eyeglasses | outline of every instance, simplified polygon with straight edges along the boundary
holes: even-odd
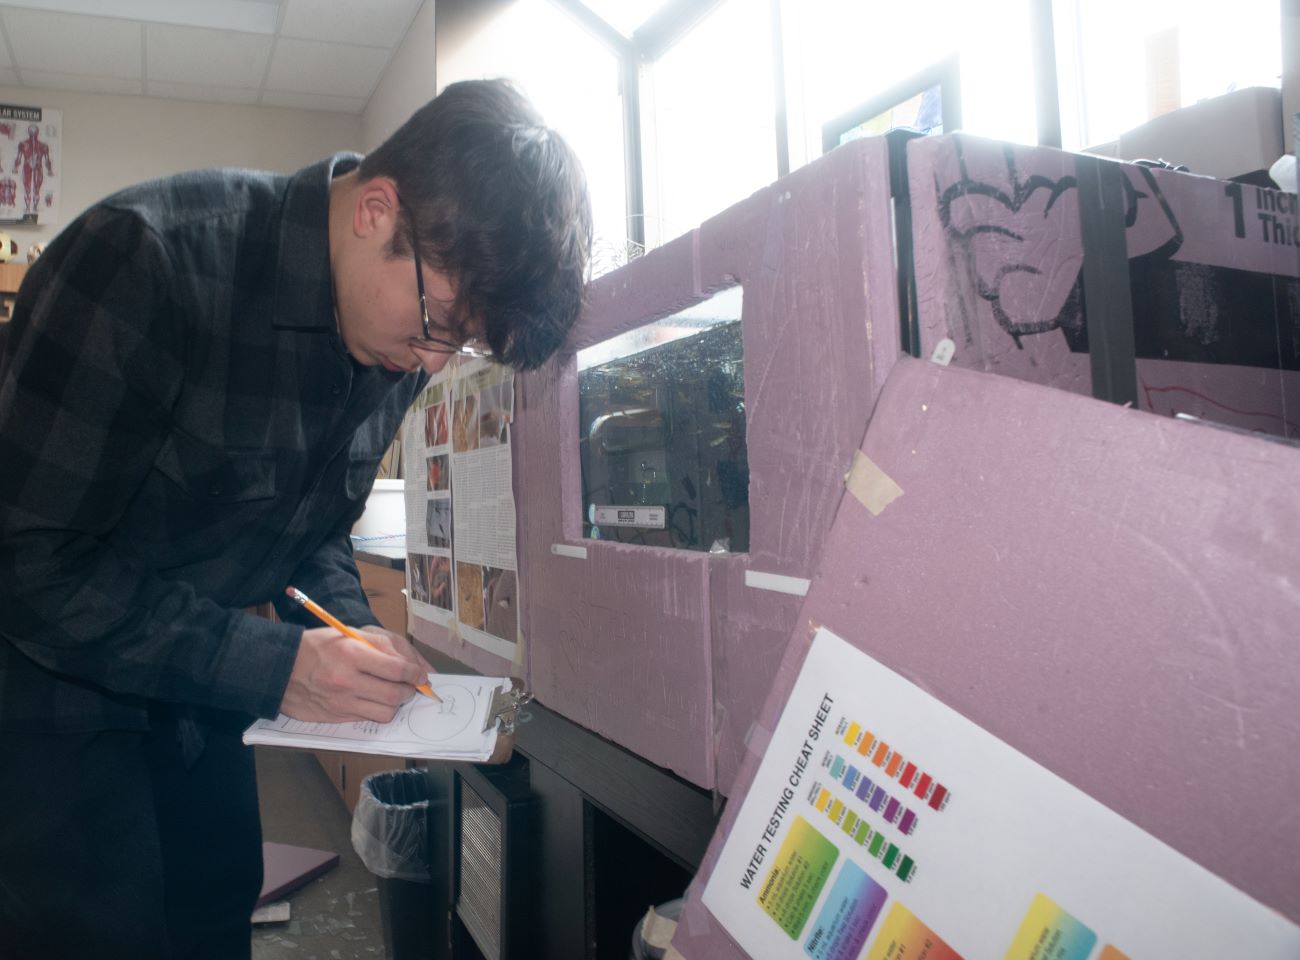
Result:
[[[410,206],[405,204],[398,196],[399,200],[411,221],[412,233],[412,253],[415,266],[420,307],[421,311],[422,336],[411,339],[421,348],[434,352],[476,358],[490,358],[493,354],[487,345],[477,340],[470,340],[463,343],[459,343],[432,335],[421,261],[418,249],[419,240],[415,219]]]

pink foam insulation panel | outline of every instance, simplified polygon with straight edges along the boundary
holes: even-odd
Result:
[[[1295,194],[1161,169],[1123,163],[1125,233],[1133,313],[1139,407],[1162,414],[1180,413],[1278,436],[1300,438],[1300,238]],[[908,155],[922,357],[947,337],[955,344],[954,364],[1092,394],[1081,270],[1083,260],[1076,155],[1049,148],[1020,146],[955,134],[909,142]]]
[[[522,614],[528,680],[538,700],[551,709],[702,787],[728,789],[800,607],[801,597],[745,586],[747,570],[808,579],[813,572],[879,387],[899,352],[886,145],[880,140],[852,144],[772,184],[675,240],[592,282],[585,312],[558,362],[518,380],[515,472]],[[742,555],[715,554],[583,539],[576,351],[667,316],[738,283],[743,287],[744,398],[749,466],[750,550]]]
[[[906,358],[894,367],[871,420],[861,451],[903,491],[875,516],[852,494],[844,498],[720,825],[693,886],[673,944],[689,960],[741,957],[699,898],[811,641],[812,624],[824,625],[1006,743],[1259,901],[1300,922],[1300,657],[1296,656],[1300,605],[1300,450],[1294,444],[1133,410],[1033,383]]]

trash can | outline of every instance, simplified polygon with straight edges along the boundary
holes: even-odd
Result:
[[[432,848],[430,841],[430,800],[433,786],[423,769],[384,771],[363,779],[351,826],[352,845],[367,868],[376,875],[384,939],[388,960],[424,960],[434,955],[437,909],[431,888]]]

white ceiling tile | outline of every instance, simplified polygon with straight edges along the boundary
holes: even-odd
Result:
[[[280,38],[275,47],[265,85],[268,91],[317,94],[329,96],[368,98],[390,59],[390,51],[386,49]]]
[[[81,14],[142,22],[155,22],[270,34],[275,33],[279,0],[17,0],[9,5],[57,12]]]
[[[285,0],[285,10],[280,32],[282,37],[386,47],[396,47],[419,8],[421,0],[314,0]]]
[[[22,73],[24,85],[43,88],[121,95],[142,95],[142,81],[110,77],[98,77],[79,74],[68,74],[49,71],[24,69]]]
[[[262,95],[261,103],[266,106],[329,111],[342,113],[359,114],[365,107],[366,97],[343,97],[314,94],[267,92]]]
[[[19,78],[16,70],[11,67],[4,67],[0,69],[0,85],[12,86],[19,84]]]
[[[76,74],[113,78],[138,78],[142,76],[141,23],[123,20],[4,7],[0,14],[14,54],[15,64],[23,73],[29,69],[66,74]]]
[[[145,85],[145,95],[190,101],[254,105],[258,103],[259,92],[256,88],[220,86],[218,85],[177,83],[148,80]]]
[[[254,34],[154,24],[146,27],[146,77],[148,81],[176,82],[231,87],[261,87],[273,41],[271,37]]]

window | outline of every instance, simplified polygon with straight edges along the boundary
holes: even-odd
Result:
[[[1219,5],[1153,0],[1135,4],[1116,0],[1055,0],[1053,16],[1057,38],[1057,61],[1061,96],[1063,146],[1072,151],[1113,141],[1123,133],[1167,111],[1249,86],[1280,86],[1281,67],[1280,10],[1279,0],[1239,0],[1228,9]]]
[[[828,122],[884,95],[909,78],[918,77],[942,63],[955,62],[960,79],[962,130],[980,135],[1026,143],[1037,142],[1037,128],[1028,0],[989,0],[979,3],[939,0],[909,4],[868,4],[834,0],[783,0],[782,10],[792,167],[800,165],[822,154],[822,129]]]
[[[657,246],[696,227],[701,222],[777,178],[774,89],[770,7],[768,0],[725,0],[643,72],[642,89],[643,149],[646,212],[645,233],[647,247]]]

